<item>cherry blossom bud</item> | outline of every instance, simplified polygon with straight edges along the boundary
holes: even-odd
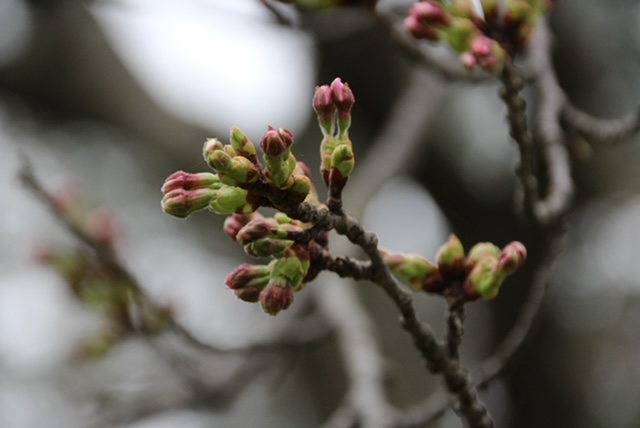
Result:
[[[426,281],[440,276],[437,267],[433,265],[421,256],[415,255],[391,254],[383,252],[383,256],[386,264],[394,275],[403,282],[410,286],[415,291],[422,291]],[[428,292],[433,290],[424,290]]]
[[[259,301],[260,294],[265,288],[256,286],[254,287],[246,287],[238,290],[234,290],[234,293],[238,299],[250,303],[255,303]]]
[[[261,238],[269,237],[273,228],[268,222],[266,218],[257,218],[252,220],[243,227],[238,233],[236,237],[236,240],[243,245],[245,245],[251,242]]]
[[[238,187],[223,185],[214,195],[209,204],[209,208],[213,211],[219,214],[232,214],[240,211],[244,211],[245,208],[249,208],[247,202],[247,191]]]
[[[276,281],[271,281],[267,287],[260,292],[259,299],[263,311],[269,315],[274,316],[283,310],[285,310],[294,302],[294,292],[287,284]]]
[[[514,272],[523,265],[527,257],[527,251],[525,246],[520,241],[513,241],[503,248],[503,249],[499,256],[498,263],[498,270],[503,274],[508,275]]]
[[[349,87],[348,83],[343,83],[340,78],[335,78],[331,84],[331,88],[334,105],[335,105],[338,113],[338,121],[339,135],[342,136],[346,135],[351,123],[351,110],[355,102],[355,98],[353,93]]]
[[[465,262],[465,268],[466,272],[470,272],[478,261],[486,257],[491,257],[497,259],[500,255],[501,251],[499,247],[490,242],[482,242],[474,245],[470,250],[467,255]]]
[[[251,142],[244,132],[237,127],[232,127],[230,134],[230,139],[231,145],[238,154],[239,155],[249,159],[252,163],[257,164],[257,153],[255,145]]]
[[[433,41],[439,41],[439,36],[437,32],[433,27],[429,25],[419,21],[415,16],[409,15],[404,20],[404,26],[409,33],[416,39],[423,39]]]
[[[262,214],[258,212],[254,212],[250,214],[233,214],[227,217],[225,220],[223,228],[225,234],[235,241],[238,233],[244,226],[252,220],[258,218],[263,218]]]
[[[334,133],[337,115],[336,107],[333,103],[332,91],[329,85],[324,85],[316,88],[316,89],[313,99],[313,107],[316,113],[318,122],[324,135],[330,134]]]
[[[504,278],[497,274],[498,263],[497,259],[490,257],[485,257],[478,261],[468,276],[463,286],[469,300],[474,300],[481,297],[486,300],[496,297],[503,282]]]
[[[168,214],[180,218],[185,218],[194,212],[207,208],[212,200],[216,197],[216,191],[208,188],[199,188],[191,190],[186,190],[178,188],[170,191],[163,196],[162,203],[162,210]]]
[[[464,260],[465,256],[462,244],[456,235],[452,234],[449,239],[439,250],[437,256],[437,263],[440,273],[445,280],[457,280],[464,275]]]
[[[216,174],[206,172],[193,174],[182,171],[177,171],[169,176],[165,181],[161,189],[164,194],[176,189],[181,189],[188,190],[202,188],[210,188],[214,189],[220,187],[220,182]]]
[[[286,249],[290,247],[294,242],[290,240],[269,238],[264,238],[257,239],[244,246],[245,253],[250,256],[255,257],[271,257],[269,256],[281,257]]]
[[[451,17],[448,15],[440,4],[431,0],[426,0],[414,4],[410,10],[409,15],[414,17],[421,22],[430,24],[434,24],[446,26],[450,23]]]
[[[260,142],[260,146],[265,155],[276,157],[283,156],[290,148],[293,142],[293,136],[291,132],[283,128],[277,130],[270,126],[269,126],[267,131],[263,136]]]
[[[355,163],[353,151],[350,143],[348,144],[341,144],[337,146],[332,155],[332,168],[336,169],[340,172],[341,176],[345,178],[349,176],[353,170]]]
[[[270,266],[244,263],[236,267],[226,278],[225,283],[230,289],[237,290],[249,287],[265,287],[269,281],[271,271]]]

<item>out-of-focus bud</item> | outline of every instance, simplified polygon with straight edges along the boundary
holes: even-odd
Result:
[[[247,255],[254,257],[267,257],[271,256],[280,257],[283,255],[285,250],[293,244],[293,241],[284,239],[262,238],[253,241],[243,247]]]
[[[423,39],[433,41],[438,41],[439,37],[437,31],[431,26],[427,24],[420,22],[414,15],[408,15],[404,20],[404,26],[409,33],[416,39]]]
[[[463,52],[460,56],[460,60],[462,64],[465,68],[469,70],[473,70],[477,67],[478,63],[477,59],[471,52],[467,51],[468,52]]]
[[[464,257],[465,259],[464,249],[461,242],[455,234],[451,234],[449,239],[439,250],[437,256],[437,265],[441,275],[446,280],[457,280],[464,276]]]
[[[478,261],[486,257],[491,257],[497,259],[500,255],[501,250],[497,246],[490,242],[482,242],[474,245],[470,250],[467,255],[465,262],[465,268],[466,272],[470,272]]]
[[[260,294],[264,289],[264,287],[245,287],[245,288],[234,290],[234,293],[238,299],[250,303],[255,303],[259,301]]]
[[[238,187],[224,185],[215,193],[215,197],[210,200],[209,209],[219,214],[232,214],[243,210],[247,205],[247,191]]]
[[[211,202],[215,199],[217,191],[206,188],[199,188],[191,190],[186,190],[178,188],[170,191],[164,195],[161,205],[164,212],[170,215],[180,218],[185,218],[194,212],[207,208]]]
[[[254,287],[263,288],[269,283],[271,269],[270,266],[262,265],[256,265],[245,263],[236,267],[226,278],[225,283],[230,289],[237,290],[249,287],[249,288]]]
[[[250,160],[253,164],[257,164],[257,153],[255,145],[251,142],[244,132],[238,127],[232,127],[230,134],[230,141],[233,148],[239,155],[244,157]]]
[[[267,131],[263,136],[260,142],[260,146],[263,152],[268,156],[277,157],[283,156],[290,148],[293,142],[293,134],[289,131],[283,128],[277,130],[270,126],[269,126]]]
[[[386,264],[394,275],[403,282],[410,286],[415,291],[422,291],[426,282],[433,283],[433,279],[440,276],[437,267],[428,262],[427,260],[417,255],[392,254],[383,252],[383,256]],[[432,289],[423,291],[433,291]]]
[[[470,49],[471,39],[480,33],[477,27],[468,18],[452,18],[450,25],[443,30],[442,34],[444,34],[448,42],[453,50],[460,53]]]
[[[283,310],[285,310],[294,302],[294,292],[286,283],[282,283],[278,281],[272,280],[267,287],[260,292],[259,299],[263,311],[269,315],[274,316]]]
[[[355,102],[355,98],[353,93],[349,87],[348,83],[343,83],[340,78],[335,78],[331,84],[331,88],[334,104],[336,107],[338,114],[338,120],[339,136],[344,136],[350,127],[351,121],[351,110]]]
[[[498,270],[501,274],[508,275],[513,273],[525,263],[527,256],[527,251],[525,246],[520,241],[513,241],[504,247],[499,256],[498,263]]]
[[[334,134],[337,115],[336,107],[333,103],[332,91],[329,85],[324,85],[316,88],[312,104],[317,116],[318,122],[324,135],[330,134]]]
[[[497,274],[497,268],[498,262],[495,258],[485,257],[477,263],[469,274],[463,286],[466,295],[469,300],[474,300],[478,298],[482,298],[486,300],[492,299],[496,297],[503,282],[504,278]]]
[[[451,18],[449,14],[447,14],[442,5],[432,0],[426,0],[414,4],[409,12],[410,16],[413,16],[421,22],[438,25],[447,26],[451,22]]]

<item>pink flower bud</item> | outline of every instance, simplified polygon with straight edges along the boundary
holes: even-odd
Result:
[[[219,182],[218,178],[215,174],[209,173],[198,173],[194,174],[181,171],[177,171],[169,176],[165,181],[161,189],[164,194],[168,193],[173,190],[178,189],[189,190],[210,187],[215,187]]]
[[[252,220],[248,223],[237,233],[236,240],[243,245],[245,245],[258,239],[267,237],[271,234],[272,228],[269,224],[266,219],[262,218],[257,218]]]
[[[238,299],[250,303],[255,303],[259,301],[260,292],[264,291],[262,287],[246,287],[238,290],[234,290],[234,293]]]
[[[504,247],[499,257],[498,264],[498,270],[504,274],[510,274],[514,272],[523,265],[527,257],[527,251],[525,246],[521,242],[515,241]]]
[[[260,147],[266,155],[276,157],[281,156],[289,149],[293,142],[293,136],[291,132],[283,128],[277,130],[270,126],[269,126],[267,131],[263,136],[260,142]]]
[[[331,84],[331,89],[332,93],[333,101],[340,115],[341,114],[349,114],[355,102],[355,99],[353,93],[349,87],[348,83],[343,83],[340,78],[335,78]]]
[[[245,225],[255,218],[262,218],[262,216],[259,212],[255,212],[249,215],[243,214],[235,214],[228,216],[225,220],[223,228],[225,234],[235,241],[238,233]]]
[[[479,57],[484,57],[489,56],[492,52],[493,45],[495,42],[491,39],[485,36],[481,35],[473,40],[471,47],[471,52],[474,56]]]
[[[324,85],[316,88],[316,89],[313,99],[313,107],[317,115],[318,122],[325,134],[329,134],[333,133],[336,117],[336,109],[333,103],[332,91],[329,85]]]
[[[467,51],[468,52],[463,52],[460,56],[460,60],[464,67],[470,70],[472,70],[476,68],[478,64],[478,62],[476,58],[471,52]]]
[[[216,195],[216,191],[206,188],[202,188],[191,190],[186,190],[179,188],[166,193],[162,200],[162,210],[168,214],[180,218],[185,218],[194,212],[207,208],[210,202]]]
[[[277,315],[280,311],[285,310],[293,303],[294,297],[294,291],[286,285],[278,282],[272,282],[259,294],[259,299],[261,306],[265,313],[273,316]]]
[[[244,263],[236,267],[226,278],[225,283],[230,289],[237,290],[249,287],[265,287],[269,281],[270,275],[270,270],[269,266]]]
[[[409,13],[409,15],[414,17],[421,22],[431,24],[437,24],[445,26],[451,22],[451,18],[444,10],[442,6],[434,1],[427,0],[420,2],[414,4]]]
[[[405,18],[404,22],[404,26],[407,30],[414,38],[419,39],[424,39],[432,41],[438,41],[439,37],[435,29],[429,25],[421,22],[414,16],[410,15]]]

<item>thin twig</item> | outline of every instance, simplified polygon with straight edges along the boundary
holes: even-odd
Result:
[[[580,110],[567,101],[563,106],[562,111],[562,120],[565,125],[574,129],[587,138],[602,142],[616,141],[623,139],[640,130],[640,108],[637,108],[633,111],[621,117],[608,119],[596,117]]]
[[[459,361],[459,348],[462,341],[462,337],[464,333],[464,329],[465,309],[463,301],[454,301],[449,304],[446,319],[446,329],[445,344],[448,357],[457,361]]]

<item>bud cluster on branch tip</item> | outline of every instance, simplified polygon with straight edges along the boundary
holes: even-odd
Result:
[[[216,170],[216,173],[199,173],[193,174],[181,171],[175,173],[168,177],[162,187],[163,194],[162,207],[166,213],[181,218],[185,218],[194,212],[207,208],[219,214],[250,214],[263,205],[274,206],[274,202],[269,198],[272,193],[277,193],[277,200],[290,206],[298,204],[305,200],[313,188],[309,177],[305,172],[305,167],[300,166],[290,150],[294,137],[289,130],[269,128],[261,140],[266,167],[259,162],[255,145],[249,139],[239,128],[233,127],[230,134],[230,144],[224,144],[215,138],[207,139],[203,147],[203,156],[209,166]]]
[[[328,244],[328,230],[313,224],[291,218],[286,214],[297,212],[302,202],[318,207],[324,206],[320,202],[307,165],[297,161],[291,149],[294,142],[294,136],[288,129],[269,127],[258,143],[264,155],[259,159],[256,147],[238,127],[231,128],[229,145],[215,138],[208,139],[203,146],[203,156],[215,173],[190,173],[179,171],[168,177],[162,187],[162,209],[169,214],[183,219],[198,210],[208,209],[217,213],[228,215],[224,222],[223,233],[243,246],[246,254],[253,257],[267,257],[273,259],[267,266],[243,264],[230,273],[225,282],[239,299],[249,302],[259,302],[266,313],[275,315],[292,304],[295,293],[326,267],[327,260],[325,252]],[[321,144],[323,178],[330,191],[329,203],[336,200],[353,169],[354,161],[352,146],[348,136],[354,97],[348,85],[337,78],[331,84],[318,88],[313,102],[325,137]],[[276,208],[276,213],[268,218],[257,211],[261,207]]]
[[[473,0],[455,0],[448,2],[433,0],[423,0],[414,4],[405,19],[405,27],[415,38],[443,42],[460,55],[461,62],[468,69],[480,68],[489,72],[498,73],[502,69],[507,51],[513,54],[521,50],[529,40],[539,16],[547,12],[554,2],[546,0],[505,0],[503,11],[498,0],[480,0],[482,11],[475,9]]]
[[[487,300],[496,297],[502,284],[507,277],[515,272],[525,262],[527,254],[526,249],[522,243],[515,241],[505,246],[502,250],[494,244],[486,242],[474,245],[466,256],[462,244],[454,234],[449,239],[439,250],[436,265],[417,255],[392,254],[387,252],[382,252],[385,262],[393,274],[401,281],[409,285],[413,290],[450,296],[467,301],[472,301],[481,298]]]
[[[270,254],[275,258],[267,265],[242,264],[229,274],[225,283],[236,295],[240,299],[247,302],[259,302],[264,311],[270,315],[276,315],[281,311],[287,309],[292,303],[294,299],[294,293],[302,289],[305,284],[304,279],[310,267],[309,250],[302,244],[290,242],[286,248],[276,254]],[[266,238],[259,238],[256,242]]]
[[[323,134],[323,139],[321,145],[321,174],[326,185],[335,193],[339,193],[345,186],[349,176],[353,170],[355,162],[351,141],[348,135],[348,130],[351,124],[351,110],[355,102],[355,98],[348,84],[342,82],[340,78],[336,78],[331,84],[317,87],[313,100],[313,107],[316,112],[320,128]]]

